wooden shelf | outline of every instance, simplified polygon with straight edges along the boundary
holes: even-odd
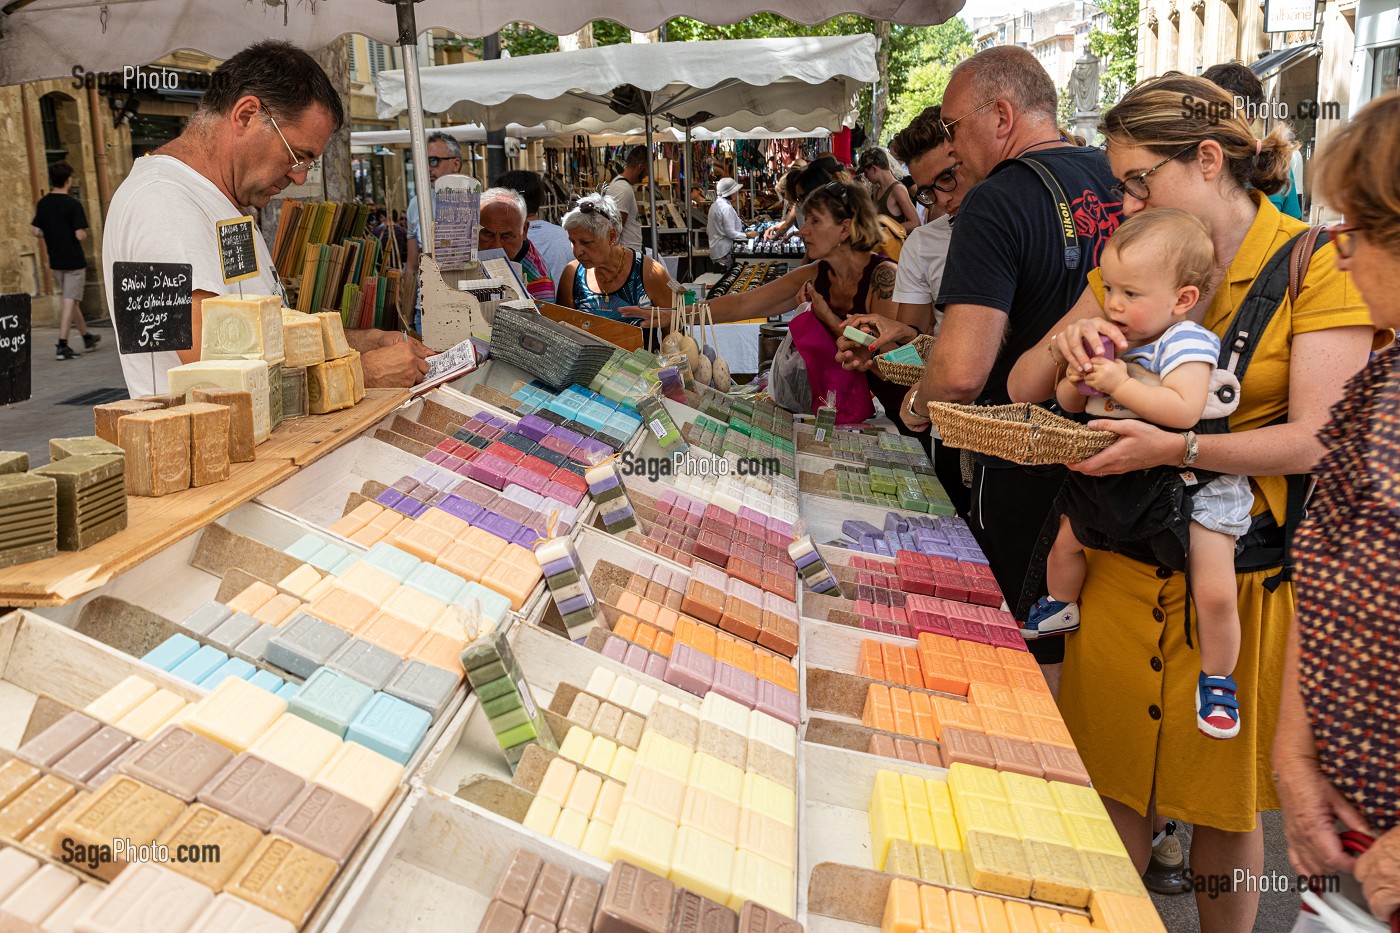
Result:
[[[298,470],[356,437],[409,398],[408,389],[371,389],[362,402],[351,409],[322,416],[312,416],[283,425],[256,449],[256,461],[232,465],[229,479],[213,485],[190,489],[159,498],[128,497],[128,528],[83,551],[61,552],[56,557],[0,569],[0,607],[35,607],[64,605],[107,583],[111,579],[295,474]]]

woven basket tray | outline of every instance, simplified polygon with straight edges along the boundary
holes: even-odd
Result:
[[[947,446],[998,457],[1018,464],[1043,465],[1079,462],[1100,452],[1118,437],[1110,432],[1092,430],[1031,403],[983,406],[930,402],[928,406],[931,420]]]
[[[925,366],[911,364],[890,362],[877,355],[875,359],[876,370],[886,381],[905,386],[913,386],[921,380]],[[934,338],[930,335],[918,335],[912,342],[922,360],[926,362],[930,351],[934,343]]]

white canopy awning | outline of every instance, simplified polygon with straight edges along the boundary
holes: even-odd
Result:
[[[835,127],[852,120],[856,95],[863,86],[876,80],[876,40],[870,35],[628,44],[437,67],[422,71],[423,108],[428,112],[449,113],[462,121],[498,125],[508,120],[529,125],[552,120],[586,132],[620,131],[643,125],[645,113],[714,130],[748,130],[769,125],[805,130]],[[406,110],[403,71],[384,71],[376,77],[379,116],[386,119]]]
[[[832,135],[829,129],[800,130],[790,127],[779,132],[760,127],[750,130],[742,131],[731,128],[715,131],[696,128],[691,136],[693,142],[707,142],[752,139],[760,140],[804,138],[828,138]],[[593,146],[614,146],[644,143],[645,130],[635,129],[630,131],[589,134],[581,132],[562,132],[544,140],[545,148],[570,148],[577,136],[586,135]],[[655,131],[656,141],[678,143],[684,141],[685,135],[683,131],[674,127],[668,127]]]
[[[408,145],[412,142],[409,129],[357,131],[351,133],[351,143],[355,146],[381,146]],[[527,127],[512,123],[505,128],[506,136],[521,139],[533,139],[557,136],[566,132],[566,128],[553,124],[547,124]],[[461,142],[474,143],[484,143],[487,137],[485,128],[479,124],[465,124],[452,126],[431,128],[430,133],[444,133]]]

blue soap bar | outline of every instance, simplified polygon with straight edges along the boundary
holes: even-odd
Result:
[[[329,542],[314,534],[306,534],[285,550],[287,554],[305,563],[310,563],[312,558],[321,550],[328,546]]]
[[[345,734],[346,740],[357,742],[398,762],[406,765],[426,733],[431,721],[431,715],[418,707],[384,693],[377,693],[357,713]]]
[[[250,683],[272,693],[280,693],[284,686],[283,680],[270,672],[263,670],[256,670],[248,679]]]
[[[433,564],[421,563],[409,576],[405,582],[409,586],[437,599],[444,603],[451,603],[459,594],[466,584],[465,580],[453,573]]]
[[[230,677],[248,680],[258,671],[253,665],[240,658],[229,658],[207,676],[197,683],[201,688],[212,691],[224,681]]]
[[[217,648],[210,646],[203,646],[170,670],[171,675],[197,684],[212,673],[221,665],[228,660],[228,656]]]
[[[335,544],[326,543],[323,547],[316,551],[306,562],[326,572],[331,572],[349,556],[349,552]]]
[[[375,693],[372,689],[349,676],[329,668],[322,667],[316,670],[306,681],[296,695],[288,701],[288,711],[334,733],[343,738],[351,721]]]
[[[302,685],[292,681],[287,681],[281,687],[276,690],[276,695],[285,700],[289,701],[297,695]]]
[[[363,559],[394,577],[401,583],[410,576],[420,563],[419,559],[408,553],[392,546],[381,542],[373,546],[366,554]]]
[[[142,657],[143,661],[165,671],[171,670],[199,650],[200,644],[191,637],[181,634],[175,634]]]
[[[191,614],[179,623],[182,628],[200,635],[206,635],[221,623],[232,615],[232,610],[220,602],[209,602]]]
[[[471,612],[476,612],[483,620],[488,620],[498,628],[503,624],[511,607],[511,599],[475,582],[470,582],[463,589],[454,603]]]

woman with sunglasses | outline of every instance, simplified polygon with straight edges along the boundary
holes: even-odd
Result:
[[[1342,881],[1342,894],[1387,921],[1400,906],[1400,654],[1392,634],[1400,605],[1400,580],[1394,556],[1400,539],[1395,481],[1400,472],[1399,348],[1392,346],[1379,353],[1348,384],[1320,438],[1326,451],[1318,468],[1318,489],[1295,540],[1297,619],[1290,635],[1282,705],[1273,752],[1291,864],[1301,875],[1353,874]],[[1336,250],[1336,267],[1351,274],[1377,328],[1400,328],[1400,96],[1393,92],[1369,104],[1329,140],[1319,159],[1318,195],[1347,219],[1329,228]],[[1337,824],[1376,840],[1359,858],[1342,847]],[[1295,931],[1326,930],[1305,913]]]
[[[648,305],[669,307],[672,301],[669,273],[661,263],[641,252],[621,245],[622,221],[614,198],[601,194],[590,194],[579,199],[574,208],[561,219],[572,245],[574,258],[565,268],[558,283],[557,302],[563,306],[614,320],[637,324],[638,318],[625,316],[622,309]]]
[[[1187,582],[1181,573],[1110,551],[1090,550],[1081,603],[1081,629],[1067,637],[1059,705],[1083,759],[1138,870],[1148,863],[1153,814],[1195,823],[1190,866],[1199,877],[1263,871],[1263,839],[1257,813],[1280,806],[1267,762],[1279,708],[1287,631],[1294,607],[1293,588],[1274,568],[1237,573],[1242,644],[1235,675],[1242,712],[1240,734],[1230,742],[1214,742],[1197,732],[1199,651],[1187,609]],[[1197,437],[1130,420],[1102,420],[1090,424],[1120,435],[1105,451],[1070,468],[1095,477],[1163,467],[1249,475],[1255,496],[1252,531],[1282,551],[1289,495],[1286,476],[1311,472],[1323,450],[1315,437],[1346,381],[1365,364],[1375,330],[1349,276],[1334,266],[1335,247],[1328,243],[1315,253],[1294,299],[1285,296],[1267,328],[1256,337],[1229,433]],[[1101,126],[1125,217],[1154,207],[1179,207],[1201,220],[1216,247],[1217,277],[1187,316],[1223,337],[1262,268],[1307,226],[1281,214],[1266,198],[1284,184],[1294,143],[1283,128],[1257,140],[1224,91],[1202,78],[1173,74],[1140,83],[1106,114]],[[1090,370],[1090,356],[1103,353],[1100,335],[1109,337],[1121,353],[1128,345],[1121,331],[1106,319],[1102,275],[1095,270],[1081,299],[1036,348],[1023,353],[1008,382],[1013,400],[1046,400],[1066,366]],[[1258,903],[1258,886],[1245,886],[1213,898],[1198,890],[1196,900],[1203,933],[1252,930]]]

